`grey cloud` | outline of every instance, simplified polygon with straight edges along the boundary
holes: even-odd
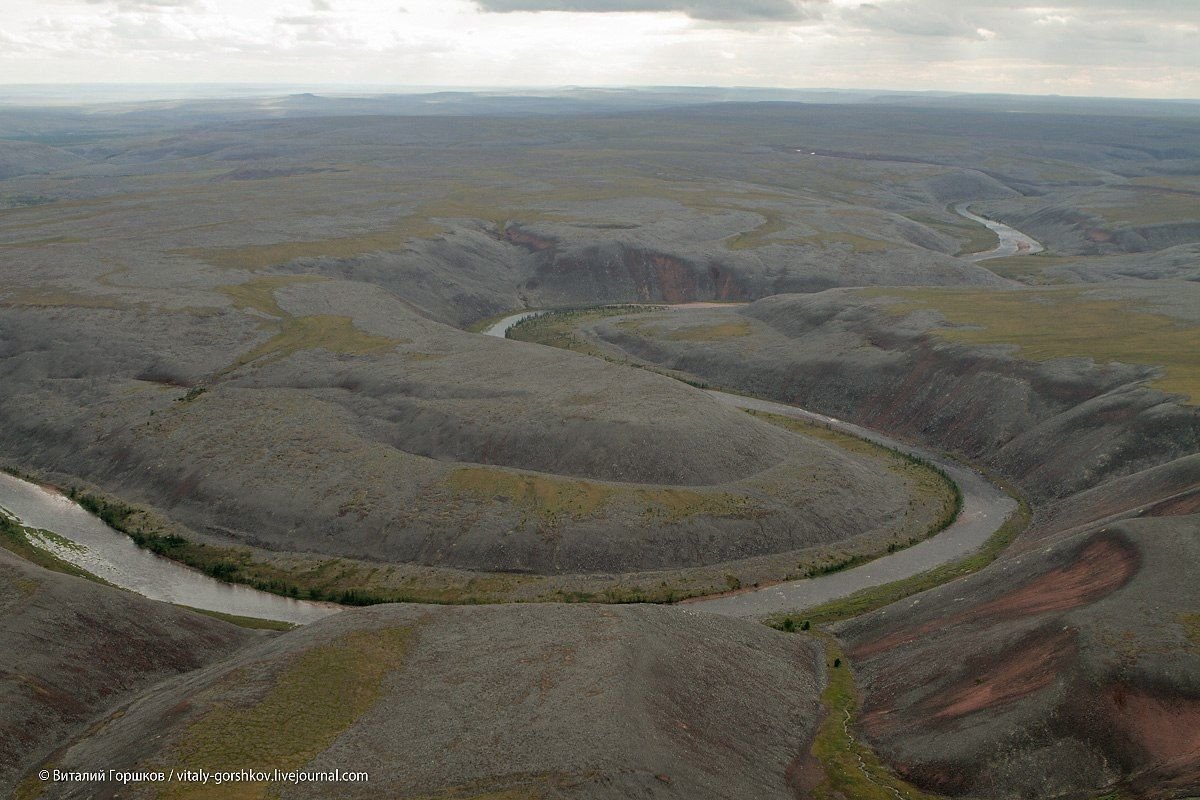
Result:
[[[195,0],[87,0],[88,4],[114,7],[121,11],[157,11],[169,8],[181,8],[195,6]]]
[[[1070,26],[1075,37],[1086,30],[1109,30],[1118,40],[1147,41],[1146,29],[1188,21],[1200,22],[1200,14],[1194,0],[1141,0],[1135,3],[1128,0],[1028,0],[1021,2],[1006,0],[873,0],[840,9],[838,21],[856,28],[911,37],[981,38],[981,31],[1023,39],[1034,33],[1030,26],[1046,21],[1062,20]]]
[[[606,13],[613,12],[681,12],[693,18],[714,21],[748,21],[809,19],[816,15],[814,6],[821,4],[823,0],[707,0],[476,0],[477,5],[485,11],[502,13],[524,11],[534,12],[551,11]]]

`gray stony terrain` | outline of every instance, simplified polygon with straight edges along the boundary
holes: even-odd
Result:
[[[1008,481],[1032,505],[1033,521],[987,568],[833,627],[861,697],[847,731],[920,790],[971,798],[1191,797],[1200,786],[1200,600],[1194,582],[1200,513],[1196,243],[1200,236],[1200,125],[1191,106],[952,99],[734,103],[712,94],[597,100],[584,92],[551,99],[448,94],[443,115],[411,98],[279,98],[267,118],[258,102],[216,101],[53,109],[6,107],[0,117],[0,462],[145,510],[162,531],[269,566],[268,577],[325,576],[339,590],[380,578],[391,590],[418,575],[427,599],[637,599],[750,587],[797,571],[807,554],[887,548],[903,525],[927,530],[937,515],[888,459],[775,427],[674,378],[796,404],[958,456]],[[680,608],[622,605],[381,606],[345,612],[284,635],[260,634],[34,567],[0,554],[0,792],[41,766],[338,767],[371,771],[371,785],[282,789],[290,797],[830,797],[835,764],[809,757],[830,676],[816,639]],[[473,334],[491,318],[526,309],[697,301],[745,302],[720,308],[591,315],[551,347]],[[1037,256],[972,263],[996,238],[952,210],[957,203],[1029,233],[1048,248]],[[115,787],[55,785],[41,796],[117,796]]]
[[[318,785],[282,790],[282,797],[503,796],[614,798],[633,797],[795,797],[787,781],[791,764],[802,755],[820,714],[816,698],[823,679],[820,651],[814,643],[754,625],[670,608],[533,605],[459,608],[384,606],[344,613],[243,652],[231,660],[161,686],[121,710],[106,726],[104,736],[85,739],[62,753],[64,770],[87,764],[193,766],[204,759],[188,750],[188,737],[225,704],[234,704],[249,719],[291,666],[323,648],[341,648],[350,659],[355,634],[370,633],[372,642],[391,642],[387,632],[400,632],[395,649],[398,669],[380,678],[373,701],[343,729],[329,730],[333,742],[307,762],[309,769],[363,769],[371,774],[370,786]],[[256,744],[230,729],[220,741],[230,762],[254,764]]]

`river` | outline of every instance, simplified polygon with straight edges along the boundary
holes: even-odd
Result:
[[[882,556],[863,565],[827,575],[776,584],[759,589],[718,597],[683,601],[690,607],[725,616],[758,618],[786,611],[798,611],[848,596],[858,591],[911,577],[938,566],[956,561],[978,550],[1017,508],[1017,502],[977,471],[934,451],[904,443],[877,431],[790,405],[707,389],[709,395],[731,406],[803,419],[920,457],[940,467],[959,487],[963,497],[962,509],[953,523],[936,535],[908,548]],[[488,335],[504,337],[522,319],[545,312],[527,312],[509,316],[487,330]],[[704,307],[708,304],[687,304],[670,308]]]
[[[300,601],[264,592],[245,586],[226,583],[137,546],[128,536],[113,529],[62,494],[0,472],[0,505],[27,526],[50,531],[75,544],[68,547],[50,540],[35,542],[60,558],[118,586],[156,600],[230,614],[300,624],[308,623],[343,610],[335,604]]]
[[[954,211],[963,217],[985,226],[997,234],[1000,243],[994,248],[987,251],[961,256],[966,260],[975,262],[1021,255],[1032,255],[1043,251],[1044,247],[1036,240],[1024,233],[1000,222],[980,216],[968,210],[969,202],[956,204]]]

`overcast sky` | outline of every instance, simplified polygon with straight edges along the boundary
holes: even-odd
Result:
[[[1151,97],[1200,98],[1200,0],[740,0],[223,0],[0,0],[0,83],[85,82],[225,82],[442,86],[684,85],[918,89]]]

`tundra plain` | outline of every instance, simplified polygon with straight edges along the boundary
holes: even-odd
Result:
[[[222,578],[294,596],[364,605],[294,631],[251,630],[94,583],[31,551],[10,519],[0,563],[0,637],[11,654],[0,675],[0,790],[26,797],[115,796],[116,787],[40,783],[39,768],[363,768],[370,785],[256,787],[248,796],[464,798],[772,797],[1185,798],[1200,792],[1200,550],[1200,113],[1181,105],[963,100],[772,98],[771,102],[704,102],[668,92],[597,98],[582,92],[558,96],[316,97],[0,110],[0,458],[11,470],[73,492],[145,546]],[[864,599],[757,620],[722,618],[682,599],[752,591],[882,557],[941,532],[957,514],[954,484],[929,465],[857,439],[745,412],[712,398],[703,386],[783,402],[866,426],[980,468],[1025,503],[979,559]],[[981,261],[996,235],[954,211],[962,204],[1038,239],[1044,253]],[[518,324],[507,340],[478,334],[489,322],[529,308],[556,312]],[[123,786],[121,797],[188,797],[188,788]]]

